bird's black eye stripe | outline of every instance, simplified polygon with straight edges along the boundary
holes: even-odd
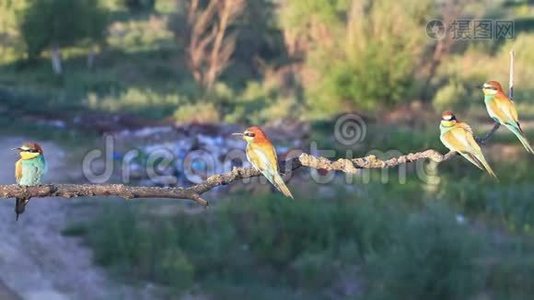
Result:
[[[245,136],[250,137],[254,137],[255,135],[256,134],[249,132],[244,133]]]
[[[23,150],[22,152],[37,153],[40,151],[33,149],[29,149],[27,150]]]

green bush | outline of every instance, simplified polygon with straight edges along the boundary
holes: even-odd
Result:
[[[480,290],[484,279],[476,265],[476,259],[481,253],[481,240],[474,232],[470,232],[466,225],[458,224],[454,214],[444,207],[435,205],[420,213],[410,215],[398,234],[385,252],[371,258],[367,267],[373,283],[373,287],[369,293],[372,298],[387,299],[399,298],[406,299],[464,299],[472,297]]]
[[[221,205],[215,210],[201,214],[180,213],[171,217],[147,214],[138,209],[128,209],[123,205],[107,208],[107,212],[87,226],[87,230],[70,230],[86,235],[89,243],[94,249],[97,262],[120,271],[125,276],[153,281],[182,290],[187,289],[194,282],[198,283],[207,291],[218,291],[223,286],[240,286],[224,293],[243,293],[253,286],[273,287],[310,292],[315,291],[324,296],[351,267],[358,266],[365,281],[354,283],[366,286],[366,297],[376,298],[449,299],[472,295],[479,291],[484,281],[486,271],[475,262],[485,248],[482,240],[465,225],[457,223],[455,214],[444,205],[423,205],[422,209],[414,210],[405,203],[386,200],[390,197],[376,191],[361,199],[340,193],[336,202],[308,198],[293,202],[279,196],[235,199]],[[412,186],[413,194],[417,196],[418,187]]]
[[[432,13],[432,6],[430,0],[417,3],[402,1],[377,1],[367,4],[363,1],[343,2],[330,11],[334,12],[341,8],[342,12],[327,14],[328,18],[324,21],[327,25],[326,33],[316,40],[313,49],[307,54],[303,80],[309,107],[319,116],[331,115],[343,110],[375,110],[384,106],[391,106],[408,100],[415,93],[416,69],[425,45],[428,40],[423,31],[426,16]],[[308,20],[309,27],[318,22],[314,19],[319,13],[297,14],[301,23],[303,18]],[[292,9],[304,9],[296,6]],[[324,40],[324,36],[332,40]],[[293,30],[290,23],[288,27]],[[390,17],[394,14],[395,18]]]
[[[187,104],[179,106],[175,111],[173,117],[177,122],[186,123],[218,123],[220,120],[220,115],[217,109],[213,104],[209,103],[197,103],[195,104]]]
[[[108,206],[98,218],[83,228],[78,224],[64,232],[82,234],[86,236],[89,244],[95,249],[95,259],[98,263],[109,267],[130,278],[150,280],[184,290],[189,286],[183,282],[202,282],[209,286],[215,282],[239,283],[247,285],[263,284],[301,286],[311,289],[317,289],[331,285],[339,275],[338,270],[342,264],[361,262],[365,255],[386,247],[394,217],[387,218],[391,221],[385,224],[376,216],[394,214],[383,204],[374,205],[371,201],[330,203],[314,200],[313,203],[288,201],[280,197],[270,198],[260,197],[256,199],[237,200],[224,204],[218,209],[210,213],[195,216],[182,213],[172,218],[142,214],[140,210],[130,209],[124,205]]]
[[[331,262],[331,258],[328,254],[322,253],[304,253],[296,258],[292,265],[296,276],[295,280],[297,286],[307,289],[318,289],[330,286],[341,274],[341,262],[337,264]]]
[[[366,48],[365,52],[351,59],[340,61],[335,64],[331,65],[331,69],[325,74],[325,86],[323,86],[325,92],[331,92],[330,96],[340,100],[345,103],[354,105],[361,109],[374,109],[381,105],[390,105],[398,103],[407,98],[413,80],[412,76],[414,59],[407,54],[397,50],[395,46],[389,49],[390,52],[384,50],[384,44],[370,44]]]
[[[456,111],[461,108],[465,109],[468,105],[466,105],[469,99],[466,90],[462,84],[454,82],[451,82],[438,90],[434,97],[432,101],[433,106],[437,112],[441,113],[442,111],[447,110]]]
[[[155,280],[164,284],[180,289],[189,288],[193,284],[194,267],[183,252],[178,248],[166,248],[160,258],[162,262],[157,265],[160,269],[155,271]]]
[[[140,113],[146,117],[155,118],[163,118],[172,115],[172,111],[177,107],[181,107],[189,102],[184,96],[177,94],[165,94],[159,93],[150,89],[128,88],[128,89],[116,95],[111,94],[100,96],[96,93],[89,93],[86,97],[84,104],[88,107],[95,110],[100,110],[110,112],[118,112],[123,113],[127,112],[134,113]]]
[[[248,81],[245,88],[240,94],[230,93],[226,93],[221,97],[220,93],[218,102],[222,107],[226,108],[225,117],[226,122],[234,123],[255,124],[263,124],[268,122],[292,118],[292,119],[302,111],[297,102],[296,97],[290,96],[282,96],[277,86],[269,86],[264,82]]]
[[[74,45],[76,43],[86,39],[94,41],[99,41],[103,36],[107,23],[107,18],[106,13],[99,5],[98,0],[81,0],[77,1],[65,0],[32,0],[22,14],[20,26],[20,32],[27,45],[27,53],[30,58],[34,58],[40,54],[45,48],[53,46],[61,47]]]

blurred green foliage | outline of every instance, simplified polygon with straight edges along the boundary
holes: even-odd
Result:
[[[171,216],[147,211],[144,205],[118,204],[106,205],[96,219],[89,223],[73,225],[70,234],[82,234],[94,250],[96,261],[131,278],[150,280],[170,286],[173,291],[188,291],[195,286],[209,295],[213,293],[222,298],[244,297],[253,289],[256,296],[267,299],[272,293],[284,293],[286,299],[360,298],[365,299],[465,299],[488,293],[509,298],[524,295],[525,289],[509,289],[516,284],[520,286],[529,278],[534,278],[534,265],[513,264],[518,254],[534,250],[530,230],[510,231],[507,237],[494,238],[493,226],[519,222],[522,227],[534,224],[532,217],[515,220],[508,219],[507,215],[519,216],[534,213],[533,206],[517,206],[518,201],[529,202],[532,185],[524,186],[524,192],[506,195],[522,183],[509,183],[495,196],[495,203],[507,203],[507,199],[514,199],[514,204],[497,210],[487,209],[495,204],[491,199],[491,182],[485,181],[475,184],[472,178],[449,186],[448,179],[455,177],[454,172],[445,176],[437,199],[425,192],[420,184],[409,185],[370,183],[359,193],[347,193],[339,190],[334,201],[320,196],[290,201],[277,195],[267,197],[236,194],[213,210],[196,214],[177,212]],[[480,202],[478,206],[468,205],[465,211],[456,209],[458,193],[469,193],[461,197]],[[478,221],[490,217],[498,223],[482,227]],[[528,182],[531,176],[525,177],[526,170],[521,170],[522,182]],[[407,197],[403,200],[396,198],[400,191]],[[521,272],[521,276],[506,277],[513,272]]]
[[[146,11],[150,11],[154,9],[156,0],[122,0],[124,6],[128,8],[129,10],[133,12]]]
[[[27,46],[27,53],[30,58],[34,58],[42,52],[45,48],[53,46],[62,47],[67,46],[71,46],[78,42],[85,40],[97,41],[103,38],[106,26],[106,14],[99,6],[98,0],[81,0],[77,1],[63,0],[40,0],[29,2],[27,7],[24,11],[20,23],[20,30]]]
[[[370,280],[373,284],[371,291],[372,298],[384,299],[393,299],[397,297],[416,299],[464,299],[474,295],[482,288],[484,280],[482,269],[478,267],[475,258],[480,256],[484,246],[482,238],[474,232],[466,231],[466,224],[459,224],[455,216],[445,207],[433,203],[424,214],[416,213],[407,216],[407,221],[399,230],[387,252],[371,257],[369,263],[371,271]]]
[[[17,61],[17,60],[22,58],[21,51],[20,50],[24,48],[24,40],[20,37],[19,26],[19,20],[21,12],[25,9],[28,2],[27,0],[5,0],[0,2],[0,63]]]
[[[138,113],[142,112],[146,117],[155,118],[161,118],[167,116],[169,110],[171,111],[178,107],[183,107],[182,105],[187,103],[187,100],[182,98],[176,94],[164,95],[155,92],[149,89],[144,89],[130,88],[117,95],[110,95],[100,96],[95,93],[88,93],[86,101],[86,105],[92,109],[112,112],[129,113]]]
[[[196,104],[188,104],[180,106],[176,110],[173,115],[174,119],[179,122],[190,123],[208,123],[215,124],[220,122],[220,115],[218,111],[214,105],[210,103],[198,103]]]
[[[333,6],[329,9],[317,10],[331,25],[328,29],[334,37],[332,41],[324,41],[321,37],[317,37],[315,50],[310,51],[306,66],[311,73],[316,73],[313,80],[305,84],[310,105],[318,110],[321,115],[334,113],[346,109],[353,110],[354,108],[372,110],[385,106],[391,106],[408,100],[416,79],[417,62],[429,40],[421,29],[425,24],[425,16],[433,13],[430,1],[415,2],[409,1],[376,1],[372,2],[360,1],[327,2]],[[301,16],[313,24],[314,13]],[[342,7],[344,14],[334,13]],[[395,18],[390,17],[393,13]]]
[[[468,99],[467,91],[462,84],[451,82],[438,90],[434,97],[432,103],[434,108],[439,112],[447,110],[455,111],[466,107],[466,99]]]
[[[513,47],[516,51],[516,98],[523,114],[534,115],[529,103],[534,86],[526,78],[531,78],[534,61],[530,58],[533,35],[526,20],[533,9],[528,3],[475,5],[462,6],[466,14],[472,13],[493,18],[522,20],[515,40],[495,40],[459,41],[441,58],[433,75],[428,74],[437,41],[427,36],[424,29],[429,19],[443,17],[440,10],[433,2],[344,0],[328,1],[287,1],[278,5],[272,0],[248,1],[244,11],[230,28],[236,39],[236,45],[229,64],[210,93],[201,90],[191,74],[186,30],[187,12],[182,4],[172,0],[90,0],[76,1],[54,0],[38,1],[3,1],[0,6],[0,89],[8,88],[13,92],[40,94],[52,106],[62,109],[92,109],[115,112],[124,108],[132,91],[151,91],[144,109],[136,109],[130,112],[152,118],[171,118],[181,115],[174,109],[167,109],[168,97],[182,99],[189,106],[213,106],[218,112],[217,120],[246,123],[261,123],[297,116],[301,119],[324,119],[345,111],[357,110],[379,115],[385,110],[417,100],[429,103],[437,110],[453,109],[480,115],[479,106],[467,105],[481,99],[481,91],[475,87],[489,78],[507,82],[508,52]],[[61,77],[51,76],[48,48],[54,44],[61,45],[65,74]],[[87,67],[87,56],[95,51],[94,66],[90,71]],[[89,104],[88,98],[100,99],[99,105]],[[24,59],[25,52],[35,60],[29,62]]]

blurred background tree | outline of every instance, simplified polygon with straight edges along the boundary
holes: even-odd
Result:
[[[427,36],[426,23],[433,19],[441,19],[448,27],[459,17],[480,18],[497,17],[503,19],[518,16],[517,36],[528,36],[530,5],[524,1],[502,4],[448,1],[434,2],[343,0],[278,1],[266,0],[243,1],[237,0],[212,1],[138,0],[87,0],[77,1],[55,0],[3,1],[0,7],[2,18],[0,32],[2,60],[21,66],[21,49],[25,52],[35,68],[25,83],[27,89],[46,89],[52,102],[64,97],[60,95],[67,91],[70,104],[81,107],[86,106],[91,95],[91,108],[98,108],[101,102],[109,103],[114,98],[118,108],[128,89],[144,90],[148,86],[147,94],[159,94],[162,100],[171,94],[190,106],[212,107],[219,112],[216,120],[263,122],[288,117],[286,110],[296,110],[303,119],[324,119],[343,111],[359,111],[378,116],[384,111],[419,102],[435,108],[447,106],[446,95],[451,95],[451,85],[466,88],[464,92],[455,94],[471,97],[475,91],[466,81],[483,80],[475,67],[460,71],[461,58],[484,59],[502,53],[505,40],[463,41],[453,39],[451,33],[441,40]],[[47,78],[45,73],[34,72],[43,65],[37,58],[50,58],[55,74],[62,72],[65,61],[73,75],[63,82]],[[80,67],[80,55],[86,55],[86,66],[93,67],[97,53],[108,63],[96,71],[102,76],[90,76]],[[11,78],[25,77],[19,71],[5,74]],[[184,115],[170,110],[165,117],[173,118]],[[133,74],[130,69],[138,67],[148,72]],[[256,113],[259,109],[270,112],[262,115]],[[524,68],[518,65],[518,73]]]
[[[55,74],[60,75],[63,69],[61,59],[61,47],[72,46],[83,41],[90,43],[96,43],[101,42],[105,35],[106,24],[106,16],[105,11],[100,8],[97,0],[82,0],[78,1],[60,0],[44,0],[42,1],[34,1],[29,4],[22,17],[20,27],[21,34],[25,41],[27,46],[27,54],[29,59],[35,59],[44,49],[49,49],[53,70]]]
[[[237,33],[231,32],[233,24],[240,15],[244,9],[246,2],[241,0],[213,0],[207,1],[194,0],[190,1],[181,1],[182,8],[185,15],[180,15],[176,17],[174,25],[174,31],[177,38],[185,40],[187,57],[187,64],[198,84],[204,89],[208,91],[212,90],[214,84],[217,78],[228,65],[235,49],[236,37]]]
[[[23,0],[18,1],[14,0],[5,0],[0,3],[0,57],[2,57],[0,61],[11,61],[20,58],[17,54],[19,52],[23,52],[24,46],[24,41],[20,36],[19,25],[19,15],[26,7],[29,1]]]

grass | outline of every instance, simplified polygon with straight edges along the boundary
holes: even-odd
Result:
[[[174,100],[170,102],[169,98],[180,99],[185,91],[191,88],[169,83],[168,78],[182,78],[185,85],[193,82],[179,65],[170,64],[169,50],[162,50],[129,54],[113,51],[100,55],[95,70],[90,71],[85,68],[85,56],[75,56],[65,61],[65,76],[55,76],[50,73],[49,62],[45,59],[34,62],[30,65],[26,66],[9,65],[1,67],[0,85],[5,96],[6,104],[11,108],[17,108],[29,112],[45,112],[50,110],[79,111],[89,109],[114,112],[119,109],[148,117],[161,117],[162,113],[151,116],[150,111],[167,111],[166,116],[171,116],[175,108],[180,104]],[[135,67],[131,65],[130,61],[136,61]],[[173,109],[168,108],[169,103],[173,105]]]
[[[339,188],[335,197],[326,199],[313,187],[297,201],[290,201],[278,195],[251,197],[247,194],[232,194],[212,210],[196,214],[181,212],[171,216],[149,213],[143,205],[121,204],[106,206],[97,218],[87,223],[76,223],[65,233],[82,235],[95,252],[96,262],[109,268],[124,279],[147,280],[166,285],[173,293],[199,290],[223,299],[237,297],[266,299],[277,296],[289,299],[359,298],[366,299],[463,299],[487,293],[506,298],[520,297],[528,292],[527,281],[534,279],[528,252],[534,250],[531,228],[534,224],[534,206],[530,204],[533,191],[530,169],[533,164],[529,163],[522,167],[500,164],[499,169],[514,168],[515,172],[503,173],[499,187],[480,172],[458,179],[465,170],[448,169],[441,175],[442,181],[436,193],[428,193],[416,178],[410,178],[407,184],[373,182],[358,187],[361,193],[349,193]],[[525,265],[515,262],[522,257],[526,259]],[[341,282],[348,282],[349,288],[340,288]],[[517,272],[522,275],[508,276]]]

